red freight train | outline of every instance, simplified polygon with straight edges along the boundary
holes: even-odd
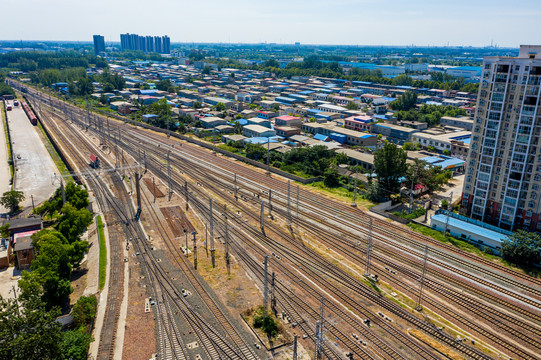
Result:
[[[31,124],[35,126],[37,125],[37,118],[34,113],[26,103],[23,99],[21,102],[22,106],[23,109],[30,120]]]

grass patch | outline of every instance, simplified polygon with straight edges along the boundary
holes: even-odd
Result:
[[[317,182],[313,182],[306,185],[316,189],[321,190],[326,193],[334,195],[334,197],[346,202],[353,202],[353,194],[354,193],[343,187],[330,188],[324,185],[323,181],[319,181]],[[360,194],[357,193],[356,201],[357,205],[368,208],[376,205],[366,199],[361,198]]]
[[[54,162],[57,168],[62,175],[70,175],[70,172],[62,159],[59,154],[56,150],[41,123],[42,122],[38,122],[38,127],[40,130],[40,137],[41,137],[46,148],[50,156]],[[70,176],[65,178],[66,181],[73,181],[73,178]]]
[[[11,140],[8,126],[7,117],[7,112],[3,102],[2,103],[2,107],[4,131],[5,135],[7,148],[8,152],[8,163],[10,170],[10,185],[13,184],[14,174],[13,156],[11,144]]]
[[[420,207],[414,210],[410,213],[407,211],[397,212],[393,212],[394,215],[401,218],[410,220],[415,219],[423,215],[425,215],[426,211],[424,208]]]
[[[241,149],[225,144],[219,144],[221,145],[217,145],[216,147],[225,151],[228,151],[232,153],[239,154],[244,156],[244,155],[241,150]]]
[[[105,242],[105,238],[101,216],[97,216],[98,235],[99,241],[99,289],[102,290],[105,284],[106,275],[107,259],[107,251]]]

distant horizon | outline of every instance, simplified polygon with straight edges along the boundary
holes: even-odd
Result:
[[[410,44],[406,45],[392,44],[348,44],[326,43],[300,43],[300,46],[325,46],[348,47],[367,47],[406,48],[439,48],[443,49],[448,48],[463,48],[484,49],[488,48],[497,49],[516,49],[518,50],[521,45],[526,45],[541,46],[541,45],[521,43],[520,45],[514,46],[499,46],[498,44],[490,45],[422,45]],[[268,45],[291,46],[296,46],[295,42],[291,43],[261,42],[210,42],[206,41],[182,42],[177,42],[171,41],[171,45],[190,45],[194,44],[211,45]],[[49,43],[70,43],[93,44],[93,40],[54,40],[34,39],[28,40],[22,39],[0,39],[0,43],[7,42],[17,43],[18,42],[24,42],[34,43],[38,42]],[[120,45],[120,41],[111,41],[105,40],[106,45],[111,44]],[[155,37],[160,35],[151,35]],[[95,35],[102,35],[100,34],[92,34]],[[167,34],[161,34],[165,35],[171,36]]]
[[[90,41],[95,33],[105,37],[106,42],[119,41],[121,33],[137,33],[143,35],[169,35],[174,43],[225,43],[256,44],[264,42],[280,44],[331,44],[351,46],[361,43],[371,46],[407,46],[414,44],[419,47],[442,47],[448,44],[457,47],[486,47],[496,43],[501,48],[514,48],[522,44],[539,43],[539,20],[541,16],[541,0],[515,0],[511,7],[507,0],[456,0],[452,3],[427,0],[388,0],[383,3],[377,0],[311,0],[277,0],[270,2],[255,0],[206,0],[202,2],[191,2],[168,0],[156,0],[150,3],[142,0],[118,1],[97,0],[87,4],[65,0],[27,0],[23,2],[8,1],[3,7],[8,15],[3,17],[2,38],[32,41],[37,37],[54,41]]]

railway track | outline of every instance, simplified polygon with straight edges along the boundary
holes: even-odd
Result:
[[[438,245],[442,245],[439,242]],[[513,273],[514,276],[515,274]],[[267,177],[266,179],[268,179]],[[386,225],[388,225],[387,223]],[[403,229],[401,229],[403,231]],[[528,285],[527,287],[529,287]],[[529,279],[529,280],[532,281]],[[493,265],[491,264],[491,265]],[[506,281],[508,281],[506,280]],[[162,139],[163,140],[163,139]],[[304,205],[303,205],[304,206]],[[507,278],[506,278],[507,279]]]
[[[242,342],[241,349],[243,353],[239,355],[228,346],[220,347],[217,352],[214,343],[223,343],[216,331],[209,331],[215,338],[211,340],[203,337],[201,340],[206,348],[210,359],[226,358],[237,359],[257,359],[257,357],[245,344],[236,330],[231,326],[223,313],[222,313],[214,303],[214,307],[209,306],[220,323],[238,343]],[[161,338],[168,336],[172,332],[178,336],[178,330],[175,323],[171,322],[170,307],[167,301],[160,302],[166,310],[165,314],[162,310],[159,315],[161,320],[158,325],[160,333],[164,334]],[[171,345],[166,347],[162,345],[162,353],[165,358],[184,358],[184,354],[179,350],[183,347],[180,346],[181,340],[177,339],[173,342],[168,339],[164,339],[164,343]],[[198,289],[204,297],[210,298],[200,283],[194,283],[194,287]],[[116,278],[118,272],[112,272],[112,281]],[[112,306],[109,312],[113,311],[118,307]],[[107,331],[107,335],[104,331],[103,337],[109,335],[111,331]],[[108,199],[110,205],[112,204],[110,199]],[[208,331],[209,326],[205,326]],[[125,220],[127,224],[129,220]]]

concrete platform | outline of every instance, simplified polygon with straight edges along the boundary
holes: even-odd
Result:
[[[10,182],[10,173],[9,169],[8,160],[9,159],[5,133],[4,124],[4,112],[0,110],[0,170],[0,195],[7,191],[11,190]],[[0,204],[0,213],[8,212],[7,209],[4,209]]]
[[[15,190],[23,191],[26,198],[21,205],[27,207],[32,205],[31,196],[33,196],[36,205],[48,199],[59,185],[59,183],[53,184],[53,176],[59,172],[39,136],[37,132],[39,129],[31,124],[22,107],[13,107],[12,111],[7,112],[8,116],[8,125],[10,130],[15,168]]]

